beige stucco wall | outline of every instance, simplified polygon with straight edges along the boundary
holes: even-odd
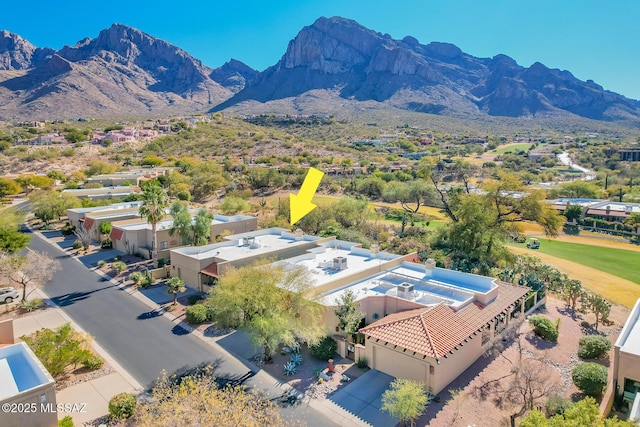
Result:
[[[615,378],[619,387],[619,393],[624,392],[624,386],[625,378],[634,380],[635,381],[640,381],[640,357],[632,354],[620,351],[619,348],[615,348],[614,353],[614,365],[615,367],[614,372]]]
[[[187,256],[176,252],[170,252],[171,262],[171,275],[174,276],[179,277],[184,281],[187,286],[198,287],[200,280],[200,276],[199,272],[210,263],[210,259],[203,260],[199,260],[194,257]]]
[[[222,234],[223,232],[228,231],[232,234],[238,234],[257,230],[257,217],[253,217],[246,220],[224,223],[216,224],[212,224],[211,229],[211,233],[210,242],[215,242],[216,238]]]
[[[53,427],[57,426],[58,418],[56,412],[41,412],[41,396],[45,395],[45,402],[51,404],[55,409],[56,402],[55,385],[53,383],[40,386],[21,394],[0,401],[0,405],[9,404],[22,404],[31,408],[34,403],[36,410],[34,413],[9,413],[3,412],[0,416],[0,424],[3,427]]]
[[[73,226],[78,227],[80,223],[80,218],[84,218],[84,214],[76,212],[68,211],[67,212],[68,222]]]
[[[6,319],[1,321],[0,322],[0,344],[14,344],[15,342],[13,324],[13,319]]]
[[[433,381],[431,385],[432,389],[431,393],[436,394],[446,387],[447,385],[461,374],[483,354],[483,350],[481,346],[481,334],[479,333],[465,343],[446,358],[440,358],[440,363],[434,366],[434,370]]]

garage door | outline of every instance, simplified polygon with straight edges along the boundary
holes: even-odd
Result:
[[[378,345],[373,344],[373,360],[370,365],[373,368],[392,376],[400,378],[407,378],[424,383],[427,387],[429,386],[427,373],[429,366],[428,362],[417,359],[407,355],[402,352]]]

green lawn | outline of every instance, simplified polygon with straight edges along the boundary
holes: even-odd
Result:
[[[531,250],[531,255],[535,255],[537,251],[559,258],[597,269],[631,281],[640,285],[640,253],[622,249],[608,248],[589,245],[576,244],[541,238],[540,241],[541,245],[539,250]],[[525,244],[520,244],[517,246],[525,246]]]
[[[534,144],[528,143],[518,143],[520,144],[516,144],[504,147],[499,148],[493,151],[496,154],[515,153],[521,151],[526,151]]]

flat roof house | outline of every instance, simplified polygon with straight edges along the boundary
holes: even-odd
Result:
[[[78,227],[83,223],[87,215],[92,214],[106,215],[113,214],[115,216],[124,211],[137,210],[143,202],[140,201],[136,201],[132,202],[125,202],[103,206],[84,208],[75,208],[66,210],[69,223],[73,226]]]
[[[47,408],[56,408],[55,381],[25,343],[21,342],[0,349],[0,404],[4,408],[8,404],[10,409],[14,403],[29,408],[29,411],[8,412],[3,410],[0,414],[0,424],[4,427],[52,427],[57,426],[57,415],[55,410],[47,410]]]
[[[110,187],[105,187],[86,189],[65,189],[63,192],[82,199],[87,198],[93,200],[115,198],[120,198],[135,194],[140,193],[140,188],[136,186],[112,186]]]
[[[623,328],[614,345],[613,375],[614,385],[618,395],[622,394],[623,402],[627,404],[633,410],[634,406],[637,414],[640,415],[640,299],[638,299],[628,317]]]
[[[193,246],[174,249],[170,251],[171,260],[172,276],[180,277],[189,286],[196,287],[202,290],[206,290],[208,284],[222,275],[228,268],[247,265],[264,258],[278,260],[294,257],[303,254],[309,249],[316,248],[318,244],[332,239],[293,233],[281,228],[271,228],[227,236],[223,242],[202,246]]]
[[[121,186],[127,183],[131,183],[138,186],[143,181],[157,178],[158,176],[165,175],[167,171],[176,168],[145,168],[143,169],[132,169],[132,170],[116,172],[111,174],[103,174],[90,177],[85,180],[85,184],[94,183],[98,183],[104,186]]]
[[[113,248],[128,254],[138,253],[145,258],[150,258],[151,249],[153,238],[151,225],[143,218],[129,219],[131,220],[113,222],[110,236],[113,243]],[[256,230],[257,226],[257,217],[242,215],[229,216],[221,215],[214,215],[211,225],[211,232],[210,241],[214,241],[224,233],[237,233]],[[171,249],[183,244],[177,234],[171,236],[169,232],[173,226],[173,218],[167,217],[156,224],[158,258],[169,259]],[[189,210],[193,219],[198,212],[196,208]],[[193,248],[203,248],[203,246]]]

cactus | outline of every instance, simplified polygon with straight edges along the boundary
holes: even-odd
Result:
[[[288,376],[290,375],[294,375],[297,371],[297,367],[295,363],[291,361],[289,362],[287,362],[284,366],[284,374]]]
[[[303,356],[298,353],[294,353],[291,358],[291,362],[295,364],[296,366],[300,366],[301,365],[303,361]]]

